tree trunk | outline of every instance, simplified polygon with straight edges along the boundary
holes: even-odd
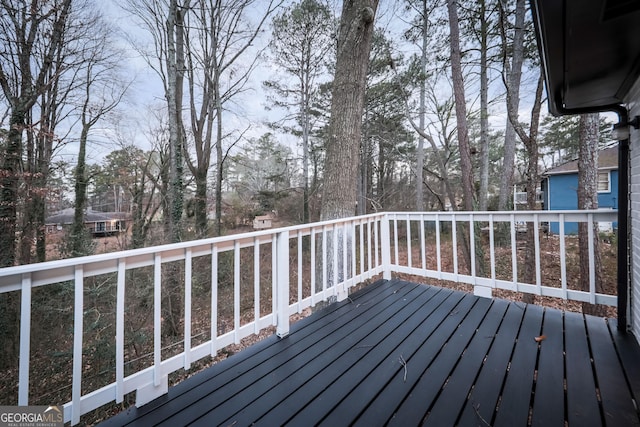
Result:
[[[17,261],[19,265],[31,264],[32,260],[32,243],[35,236],[35,231],[34,227],[35,221],[34,201],[37,194],[38,190],[34,188],[37,177],[36,173],[35,158],[35,133],[31,113],[29,113],[26,120],[28,124],[25,134],[26,146],[25,152],[26,156],[23,156],[22,167],[22,178],[23,194],[21,204],[21,222],[19,234],[20,238],[18,242]]]
[[[544,79],[542,74],[539,75],[531,115],[531,121],[528,136],[518,121],[518,117],[509,111],[509,119],[518,135],[523,142],[527,153],[527,178],[526,182],[527,200],[527,206],[530,211],[536,209],[536,204],[538,180],[538,161],[539,157],[538,142],[538,133],[542,100],[543,84]],[[527,227],[525,253],[524,278],[524,282],[529,283],[534,283],[536,273],[535,258],[535,245],[534,234],[536,231],[532,222],[528,222]],[[534,296],[531,294],[523,294],[522,300],[526,303],[534,303]]]
[[[36,224],[36,258],[37,262],[42,262],[46,261],[46,232],[45,228],[46,210],[46,202],[47,186],[49,179],[49,170],[54,149],[55,133],[55,128],[59,121],[58,112],[58,108],[60,104],[59,95],[59,84],[56,82],[41,98],[40,129],[37,138],[36,163],[36,168],[38,176],[37,185],[39,192],[34,203],[34,213]],[[66,95],[61,98],[66,100]],[[62,62],[61,58],[58,62]]]
[[[336,67],[332,90],[331,114],[327,139],[324,182],[321,211],[321,220],[335,219],[353,216],[356,211],[357,189],[363,113],[367,73],[374,25],[374,20],[378,0],[344,0],[343,5],[338,38]],[[326,249],[328,287],[341,281],[343,272],[343,239],[347,239],[347,254],[352,253],[349,249],[353,239],[348,230],[339,229],[327,234]],[[333,241],[337,242],[337,257],[335,260]],[[339,233],[334,241],[332,233]],[[352,264],[347,259],[347,266]]]
[[[25,173],[24,182],[26,195],[23,210],[18,264],[22,265],[33,263],[35,254],[35,262],[44,262],[46,258],[45,213],[45,196],[47,192],[47,182],[49,174],[49,167],[51,160],[53,133],[43,129],[49,129],[47,125],[42,123],[47,120],[41,118],[40,129],[27,132],[28,140],[27,159],[24,163]],[[34,254],[34,241],[36,242]]]
[[[457,2],[454,0],[447,0],[447,5],[449,18],[450,34],[450,55],[453,87],[455,103],[458,143],[459,148],[462,180],[463,200],[464,211],[473,211],[473,174],[469,142],[465,93],[463,76],[462,72],[460,42],[459,26],[457,10]]]
[[[301,109],[302,123],[302,140],[303,156],[302,160],[303,178],[303,223],[310,223],[309,204],[309,141],[311,124],[310,121],[310,112],[309,112],[311,100],[310,85],[308,74],[306,74],[307,79],[305,87],[306,89],[302,91]]]
[[[17,105],[12,111],[9,123],[9,130],[7,138],[7,145],[3,157],[4,160],[0,172],[0,267],[5,267],[14,265],[16,253],[16,233],[17,207],[16,205],[20,172],[20,161],[22,153],[22,133],[25,126],[25,122],[26,112]]]
[[[357,215],[365,215],[367,212],[369,180],[370,144],[369,137],[365,134],[362,139],[362,143],[360,165],[360,175],[358,181],[358,192]]]
[[[164,213],[165,217],[166,237],[170,242],[178,242],[182,239],[181,222],[183,208],[182,167],[182,152],[183,138],[181,114],[182,110],[182,71],[184,67],[184,57],[181,56],[183,43],[180,37],[182,35],[181,14],[178,10],[177,0],[171,0],[170,2],[166,26],[167,36],[167,77],[166,98],[168,107],[169,123],[169,164],[168,207],[169,211]]]
[[[426,80],[428,37],[428,19],[427,0],[422,0],[422,44],[420,54],[420,70],[422,74],[420,81],[419,104],[419,125],[421,132],[425,133],[426,119]],[[425,210],[424,195],[424,146],[425,138],[419,134],[416,158],[416,210],[420,212]]]
[[[386,177],[387,173],[386,166],[386,151],[384,150],[383,141],[379,138],[377,147],[378,153],[378,164],[376,168],[377,172],[377,191],[377,200],[380,207],[383,211],[386,210],[387,205],[386,201],[387,197],[385,187],[386,189]]]
[[[486,212],[488,205],[489,163],[489,152],[488,89],[489,83],[487,66],[488,46],[488,26],[486,12],[486,4],[485,0],[481,0],[480,5],[480,37],[481,41],[480,46],[480,116],[480,125],[481,129],[480,134],[480,151],[481,155],[480,170],[480,182],[478,198],[479,202],[479,209]]]
[[[463,203],[463,211],[474,211],[474,198],[473,171],[469,140],[464,82],[462,72],[460,42],[459,25],[457,10],[457,2],[453,0],[447,0],[447,6],[449,18],[450,36],[450,54],[452,78],[455,106],[458,142],[462,181]],[[465,260],[470,272],[471,268],[470,233],[476,232],[461,224],[461,230],[463,237],[463,245]],[[476,274],[482,275],[482,261],[475,264],[479,269]],[[481,261],[480,257],[476,257],[477,261]]]
[[[87,202],[87,189],[86,152],[86,147],[90,125],[85,123],[82,128],[80,137],[78,157],[74,175],[75,179],[75,187],[74,218],[70,233],[70,245],[69,252],[72,257],[77,257],[91,254],[93,248],[91,238],[85,226],[85,213]],[[83,116],[83,122],[85,122],[84,114]]]
[[[505,31],[507,23],[506,10],[507,6],[505,0],[501,0],[501,5],[502,31],[505,80],[510,95],[507,98],[508,115],[517,117],[519,105],[519,95],[524,55],[524,39],[525,27],[524,23],[526,8],[525,0],[516,0],[516,9],[513,44],[511,49],[512,55],[510,64],[507,55],[508,49]],[[499,210],[507,210],[511,198],[513,183],[516,138],[517,134],[511,120],[507,119],[505,134],[504,152],[499,197]]]
[[[306,122],[304,126],[303,147],[303,219],[302,217],[303,223],[310,223],[309,202],[310,191],[309,188],[309,146],[308,127]]]
[[[578,185],[578,209],[598,209],[597,191],[598,171],[599,113],[580,115],[579,132]],[[580,284],[583,291],[589,292],[591,276],[589,266],[589,232],[587,223],[582,222],[578,224],[579,244]],[[593,224],[593,245],[594,251],[596,292],[602,292],[602,268],[599,244],[597,224]],[[605,313],[602,306],[593,305],[587,302],[583,302],[583,313],[604,317]]]
[[[329,133],[326,144],[326,161],[321,213],[321,220],[340,218],[354,215],[356,202],[359,165],[359,151],[361,140],[361,120],[363,112],[366,77],[373,32],[373,23],[378,0],[360,0],[348,1],[344,0],[339,33],[337,59],[332,93],[331,116],[329,126]]]
[[[195,176],[196,186],[194,215],[195,213],[195,227],[197,238],[206,238],[208,235],[207,201],[207,192],[208,184],[207,182],[208,168],[199,171]]]
[[[222,110],[222,105],[219,98],[220,96],[217,89],[215,95],[216,102],[216,110],[218,119],[216,125],[216,171],[215,204],[215,230],[216,236],[220,236],[222,233],[222,185],[224,176],[223,171],[224,163],[223,159],[222,140],[223,139],[221,118]]]

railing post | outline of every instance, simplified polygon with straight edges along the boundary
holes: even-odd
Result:
[[[381,225],[381,249],[382,261],[383,279],[390,280],[391,278],[391,265],[390,258],[391,254],[390,241],[390,233],[389,218],[388,214],[384,214],[380,221]]]
[[[487,286],[478,285],[474,285],[474,295],[477,296],[487,298],[492,298],[492,288]]]
[[[31,299],[32,291],[31,274],[24,274],[22,277],[20,324],[20,346],[19,369],[18,396],[18,405],[23,406],[28,405],[29,393],[29,374],[31,329]]]
[[[77,265],[74,270],[74,310],[73,314],[74,318],[73,347],[72,388],[72,400],[71,425],[76,425],[80,423],[81,409],[81,399],[82,395],[81,391],[83,364],[82,365],[83,330],[83,326],[84,304],[83,300],[84,292],[84,274],[82,265]]]
[[[153,354],[153,381],[136,389],[136,407],[140,407],[165,394],[168,392],[168,375],[162,372],[162,356],[161,352],[162,340],[162,316],[161,311],[162,291],[162,255],[157,252],[153,255],[153,274],[154,292],[153,296],[154,306],[154,328],[153,345],[154,349]]]
[[[277,311],[276,316],[277,320],[276,333],[281,339],[289,334],[289,244],[289,231],[283,231],[273,236],[275,239],[275,248],[277,261],[275,275],[276,273],[276,284],[277,288],[276,292],[277,298],[276,307]]]

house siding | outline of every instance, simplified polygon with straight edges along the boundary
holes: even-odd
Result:
[[[578,173],[567,173],[569,174],[552,175],[548,177],[547,182],[544,186],[545,198],[545,209],[550,210],[571,210],[578,209],[577,193],[578,183]],[[603,209],[618,209],[618,170],[610,170],[610,191],[598,193],[598,208]],[[578,230],[578,223],[565,223],[565,233],[570,234],[577,234]],[[559,223],[550,223],[550,231],[555,234],[559,233]],[[617,228],[617,223],[614,223],[612,227]]]
[[[631,269],[630,270],[630,296],[629,307],[630,305],[628,324],[631,330],[636,337],[640,338],[640,131],[632,129],[630,140],[630,169],[629,173],[630,183],[629,215],[630,219],[629,224],[630,242],[629,253]],[[627,102],[630,118],[640,114],[640,80],[637,80],[628,95]]]

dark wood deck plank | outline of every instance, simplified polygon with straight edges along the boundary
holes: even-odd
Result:
[[[473,302],[463,296],[453,293],[443,303],[433,310],[419,328],[414,329],[414,333],[407,339],[402,342],[397,346],[387,346],[383,352],[385,356],[381,359],[372,353],[366,360],[372,360],[376,363],[369,367],[362,365],[362,369],[367,369],[371,371],[368,375],[356,382],[346,385],[346,378],[330,390],[338,395],[323,392],[323,397],[331,403],[330,407],[324,408],[313,405],[306,407],[290,420],[291,426],[308,419],[314,423],[320,421],[337,406],[343,407],[346,403],[352,414],[356,415],[364,409],[391,378],[402,378],[404,374],[404,368],[402,364],[402,359],[406,362],[423,342],[433,336],[438,330],[442,322],[458,307],[465,307]],[[340,385],[345,385],[353,389],[360,384],[363,386],[358,387],[359,392],[346,395],[338,391]],[[343,396],[348,400],[339,399]],[[348,419],[342,421],[348,424]]]
[[[406,326],[407,319],[419,312],[421,308],[427,313],[439,305],[439,301],[452,293],[425,286],[417,289],[420,293],[408,294],[405,298],[399,299],[389,309],[395,312],[391,315],[382,313],[377,318],[373,318],[342,342],[333,343],[331,347],[320,353],[316,352],[316,356],[306,364],[303,371],[292,376],[286,382],[274,383],[264,391],[270,395],[263,399],[259,399],[248,405],[216,409],[216,417],[223,417],[222,425],[234,424],[247,425],[254,423],[272,408],[281,408],[280,412],[276,411],[269,416],[260,420],[259,424],[266,425],[280,424],[309,401],[318,401],[317,395],[338,378],[358,375],[353,368],[367,351],[369,345],[376,346],[383,353],[386,346],[395,346],[403,335],[396,332]],[[305,396],[305,400],[298,399],[300,395]],[[362,372],[366,376],[369,372]]]
[[[623,370],[614,348],[611,344],[612,340],[605,319],[591,316],[585,316],[588,334],[596,377],[606,426],[640,425],[640,421],[632,400],[630,389],[620,384],[619,378],[624,378]]]
[[[187,407],[197,398],[234,381],[248,371],[300,342],[308,343],[321,338],[320,332],[329,337],[337,325],[345,323],[353,316],[349,301],[338,304],[333,304],[294,324],[291,330],[291,335],[285,343],[274,335],[235,355],[218,363],[214,367],[184,381],[169,390],[167,395],[153,401],[141,408],[131,408],[114,420],[114,424],[105,424],[105,427],[112,425],[135,425],[143,426],[156,424]],[[374,308],[381,300],[390,303],[389,297],[393,295],[396,289],[381,281],[374,284],[369,291],[365,288],[350,298],[353,303],[364,308],[358,315],[365,316],[367,310]],[[129,424],[120,423],[129,414]]]
[[[500,300],[488,300],[455,291],[393,280],[371,285],[351,296],[351,300],[331,305],[293,325],[289,336],[283,339],[273,336],[227,359],[171,388],[168,394],[139,409],[131,409],[105,422],[102,426],[263,425],[416,425],[421,423],[432,426],[543,425],[601,425],[640,425],[633,398],[640,392],[640,349],[634,337],[617,332],[615,322]],[[542,332],[547,338],[538,344],[533,338]]]
[[[544,309],[539,306],[528,304],[526,309],[524,317],[512,356],[510,365],[502,392],[502,396],[497,413],[492,425],[498,427],[503,426],[507,427],[527,425],[532,394],[534,377],[538,352],[538,342],[534,339],[540,335]]]
[[[396,348],[405,344],[408,334],[404,332],[424,327],[425,319],[438,318],[441,312],[443,317],[449,311],[448,306],[456,304],[459,300],[459,296],[447,291],[441,291],[428,301],[423,298],[415,301],[419,306],[403,320],[399,318],[400,323],[392,326],[385,338],[375,345],[375,340],[368,339],[361,345],[356,346],[340,360],[336,360],[329,368],[331,373],[323,372],[311,378],[293,394],[273,407],[270,412],[258,421],[260,425],[271,425],[283,420],[288,420],[294,415],[299,419],[304,419],[312,425],[326,415],[327,411],[321,410],[319,414],[320,405],[306,406],[308,402],[303,402],[297,398],[297,394],[308,396],[310,401],[323,403],[323,407],[330,408],[347,398],[358,395],[351,390],[365,379],[370,378],[374,369],[382,365],[394,365],[388,362]],[[351,410],[355,411],[360,406],[356,402]]]
[[[583,316],[576,313],[565,313],[565,343],[566,365],[567,399],[567,417],[569,425],[602,425],[600,409],[596,393],[596,385],[594,379]]]
[[[310,364],[318,355],[326,362],[328,358],[338,355],[361,340],[399,309],[393,305],[400,305],[398,298],[406,294],[408,299],[425,291],[424,287],[405,285],[395,289],[395,298],[384,299],[378,304],[371,307],[361,305],[363,315],[359,315],[348,322],[325,328],[293,345],[289,345],[286,350],[277,353],[249,371],[245,372],[232,383],[216,389],[207,394],[200,396],[198,400],[157,425],[175,425],[175,423],[191,423],[202,418],[202,422],[208,425],[217,424],[264,394],[280,382],[292,380],[299,375],[301,369],[309,369],[317,364]],[[328,349],[324,340],[330,333],[332,344]],[[282,338],[283,344],[291,340],[292,336]]]
[[[420,376],[421,372],[425,370],[429,362],[415,355],[427,334],[431,335],[434,321],[440,323],[437,318],[429,318],[421,327],[415,330],[395,353],[395,357],[390,357],[387,363],[378,365],[365,380],[360,383],[350,394],[338,402],[328,414],[326,418],[322,419],[322,425],[336,425],[342,423],[349,424],[354,421],[376,396],[380,390],[386,387],[391,380],[400,377],[404,383],[405,371],[407,378]],[[474,312],[483,311],[484,303],[472,308]],[[406,372],[402,364],[406,362]],[[397,371],[399,366],[401,370]]]
[[[561,311],[553,309],[546,309],[543,320],[542,333],[545,338],[539,345],[539,356],[532,414],[532,426],[546,427],[550,426],[563,425],[565,421],[564,417],[565,411],[564,386],[564,336],[563,315]]]
[[[460,412],[467,400],[468,395],[482,366],[486,355],[505,315],[509,304],[503,300],[494,300],[489,312],[479,328],[455,369],[433,407],[426,420],[426,425],[435,426],[451,426],[455,425]]]
[[[397,372],[372,401],[354,425],[370,426],[382,423],[391,418],[406,396],[419,379],[419,375],[407,375],[405,381],[403,364],[397,363]],[[444,344],[456,330],[460,322],[478,299],[470,295],[465,295],[458,306],[442,321],[436,331],[428,337],[410,358],[405,358],[407,365],[413,367],[428,366],[435,358]],[[404,349],[398,349],[397,356],[404,355]]]
[[[503,383],[511,356],[525,311],[525,306],[520,303],[511,303],[503,321],[492,343],[484,364],[481,368],[480,372],[459,419],[458,424],[462,426],[489,425],[492,421],[502,388]]]
[[[491,301],[486,299],[480,299],[462,321],[461,325],[444,345],[435,359],[422,373],[419,372],[413,375],[420,375],[418,381],[397,410],[389,424],[398,426],[417,425],[421,424],[458,362],[463,351],[467,346],[490,308]]]
[[[621,362],[624,369],[625,377],[628,383],[636,405],[640,402],[640,365],[639,361],[640,347],[632,334],[619,331],[617,328],[617,321],[614,319],[607,319],[610,334],[618,357]]]

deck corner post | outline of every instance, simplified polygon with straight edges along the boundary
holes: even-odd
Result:
[[[276,330],[276,334],[281,338],[289,334],[289,267],[289,231],[283,231],[275,234],[275,246],[277,263],[275,272],[276,278],[276,294],[277,298],[276,305],[276,319],[277,323]]]
[[[380,220],[381,224],[381,245],[382,265],[383,279],[387,280],[391,280],[391,255],[390,234],[389,217],[386,213]]]
[[[487,286],[474,285],[474,295],[477,296],[487,298],[492,298],[492,288]]]
[[[154,382],[149,383],[141,387],[136,390],[136,399],[135,406],[139,408],[155,399],[168,393],[168,375],[164,375],[160,378],[159,385],[156,386]]]
[[[337,289],[336,302],[341,302],[347,299],[349,294],[348,288],[344,282],[337,285],[335,285],[339,287]]]

